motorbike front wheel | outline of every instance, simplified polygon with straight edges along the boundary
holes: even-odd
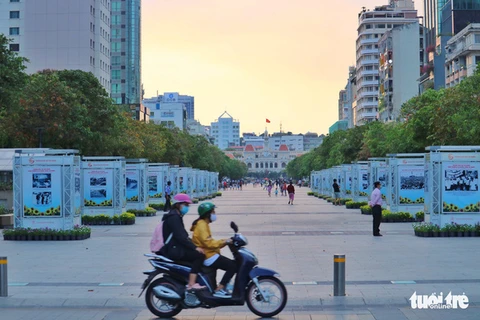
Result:
[[[282,281],[272,276],[258,277],[259,287],[264,293],[266,299],[264,300],[256,285],[252,281],[248,286],[246,294],[246,302],[249,309],[255,314],[261,317],[268,318],[275,316],[283,310],[287,302],[287,291]]]
[[[148,287],[146,291],[145,298],[147,306],[150,311],[157,316],[161,318],[171,318],[181,312],[182,308],[179,303],[174,304],[174,303],[157,298],[153,292],[153,288],[160,285],[167,287],[173,290],[176,289],[174,285],[167,281],[162,278],[159,278],[152,282]]]

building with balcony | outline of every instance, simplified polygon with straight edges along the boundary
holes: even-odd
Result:
[[[391,1],[391,4],[377,7],[372,11],[364,9],[358,15],[359,22],[357,30],[358,36],[356,42],[356,96],[353,104],[354,112],[354,125],[362,125],[377,119],[378,114],[379,66],[379,58],[378,41],[386,31],[396,27],[418,21],[417,13],[412,0],[400,0],[396,1]]]
[[[100,0],[83,1],[73,0],[50,0],[46,1],[28,0],[1,0],[0,5],[0,32],[12,39],[9,49],[30,60],[26,65],[28,73],[34,73],[45,69],[64,70],[80,70],[93,73],[109,94],[111,89],[110,60],[110,37],[111,33],[110,22],[110,1]]]
[[[473,23],[475,24],[470,24],[447,42],[447,46],[445,48],[446,55],[445,68],[445,84],[446,88],[454,86],[467,77],[473,75],[480,60],[480,23]]]
[[[183,103],[187,111],[187,120],[194,120],[194,109],[195,111],[194,102],[194,97],[186,95],[181,95],[177,92],[167,92],[162,95],[158,95],[158,96],[146,99],[142,102],[149,107],[152,111],[156,109],[159,110],[160,108],[160,104],[165,102],[166,103]]]
[[[450,76],[446,72],[445,64],[447,52],[445,48],[451,38],[459,33],[471,23],[480,23],[480,1],[474,0],[424,0],[424,18],[426,30],[425,45],[428,52],[428,64],[424,70],[430,74],[430,77],[423,76],[424,81],[432,81],[436,90],[441,88],[446,87],[446,80],[456,77],[456,75]],[[458,78],[463,71],[459,71]]]
[[[325,137],[323,134],[319,136],[317,133],[307,132],[304,136],[304,151],[307,152],[314,149],[318,147],[322,144]]]
[[[387,31],[380,39],[378,43],[379,49],[379,111],[379,120],[386,122],[399,120],[400,113],[402,105],[407,101],[418,94],[418,80],[420,76],[423,56],[423,51],[421,46],[423,35],[423,28],[417,21],[409,24],[405,24]]]
[[[217,121],[211,123],[211,130],[210,134],[214,141],[214,144],[222,150],[235,146],[240,146],[240,135],[239,137],[240,129],[240,122],[236,120],[226,111],[218,117]]]

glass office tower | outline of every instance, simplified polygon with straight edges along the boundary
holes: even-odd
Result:
[[[141,0],[126,0],[120,1],[111,1],[111,96],[116,103],[125,105],[140,104],[142,97],[141,74]]]

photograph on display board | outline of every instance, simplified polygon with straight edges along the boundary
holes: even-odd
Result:
[[[162,198],[163,194],[162,192],[158,192],[159,190],[158,176],[155,174],[156,175],[151,175],[148,177],[149,191],[149,196],[152,198]]]
[[[33,174],[32,185],[33,188],[50,188],[51,186],[51,174],[49,173],[45,173],[40,174]]]
[[[81,214],[81,173],[79,168],[78,168],[76,169],[75,170],[75,196],[74,200],[75,214],[77,216]]]
[[[184,181],[183,176],[180,176],[179,181],[179,186],[180,190],[178,190],[182,193],[184,190]]]
[[[114,205],[112,200],[113,196],[113,171],[110,169],[104,169],[102,170],[94,170],[86,171],[84,175],[84,207],[94,207],[96,206],[107,207]]]
[[[368,173],[364,172],[362,172],[361,175],[361,190],[363,191],[359,191],[359,196],[365,197],[370,195],[368,193],[369,183],[369,178]]]
[[[33,192],[33,202],[38,206],[43,206],[50,205],[52,202],[52,192],[42,191],[40,192]]]
[[[450,213],[475,212],[479,212],[480,195],[478,185],[478,179],[479,163],[450,163],[444,164],[443,171],[443,212]]]
[[[101,176],[99,177],[90,177],[90,186],[94,187],[101,186],[106,186],[107,182],[107,180],[106,176]]]
[[[23,194],[23,203],[24,201],[23,212],[24,216],[61,216],[61,183],[59,170],[53,167],[38,167],[40,168],[25,167],[23,175],[23,183],[24,187]]]
[[[399,168],[400,188],[400,193],[399,202],[402,204],[420,204],[424,203],[424,189],[425,181],[424,166],[404,166]]]
[[[134,172],[127,172],[126,183],[126,195],[127,201],[131,202],[135,202],[139,201],[139,196],[138,191],[139,193],[138,184],[139,179],[138,181],[137,171],[132,171]]]

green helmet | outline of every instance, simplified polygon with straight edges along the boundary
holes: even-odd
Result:
[[[210,202],[206,202],[201,204],[200,204],[198,208],[198,213],[200,217],[201,217],[211,212],[215,209],[216,206],[212,203]]]

